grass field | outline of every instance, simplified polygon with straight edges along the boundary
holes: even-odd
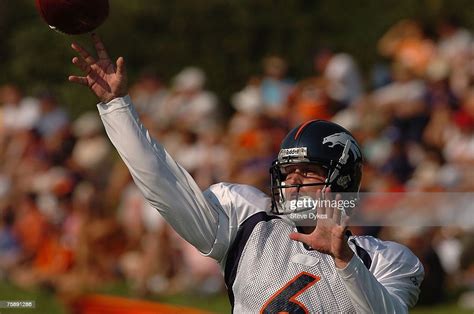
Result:
[[[67,314],[68,312],[60,302],[50,292],[37,290],[33,291],[25,291],[5,282],[0,282],[0,301],[12,300],[23,301],[27,300],[36,302],[36,307],[33,309],[0,309],[0,314]],[[215,296],[179,295],[156,297],[148,298],[151,300],[163,303],[173,304],[192,307],[210,311],[216,313],[230,313],[230,308],[226,294]],[[418,307],[409,312],[415,314],[455,314],[474,313],[474,310],[466,310],[461,309],[454,304],[446,304],[434,307]],[[99,292],[110,295],[123,296],[129,296],[129,291],[127,287],[124,283],[119,283],[102,288]]]

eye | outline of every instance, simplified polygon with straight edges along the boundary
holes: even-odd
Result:
[[[315,178],[326,177],[328,172],[327,169],[319,166],[312,169],[308,169],[305,173],[305,177],[306,176],[310,178],[315,177]]]
[[[295,175],[301,176],[310,179],[317,179],[326,178],[328,172],[326,168],[320,165],[314,164],[296,164],[298,165],[292,164],[294,165],[286,165],[281,167],[280,169],[283,179],[291,179]]]
[[[299,168],[293,165],[285,165],[287,166],[282,166],[280,169],[281,174],[285,176],[289,175],[290,174],[295,172],[295,171]]]
[[[310,179],[318,179],[325,178],[325,176],[314,172],[308,172],[304,174],[304,177]]]

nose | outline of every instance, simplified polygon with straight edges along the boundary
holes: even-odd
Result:
[[[303,177],[300,171],[298,170],[297,170],[290,175],[289,175],[285,181],[284,180],[285,185],[292,185],[303,184]],[[290,187],[292,188],[287,188],[286,190],[290,195],[295,194],[297,193],[299,189],[296,187]]]
[[[288,175],[285,181],[286,184],[302,184],[303,182],[303,176],[300,170],[298,169],[295,170],[295,171]]]

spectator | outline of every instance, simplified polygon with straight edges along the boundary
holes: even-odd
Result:
[[[406,20],[401,20],[394,25],[383,35],[378,44],[378,49],[381,55],[392,59],[414,73],[415,75],[419,76],[423,75],[430,60],[433,56],[435,52],[435,47],[433,41],[427,37],[421,25],[417,21],[408,19]]]
[[[30,97],[23,97],[20,88],[14,85],[3,85],[0,95],[3,97],[0,101],[3,105],[3,122],[2,122],[4,130],[8,133],[24,130],[29,130],[34,127],[40,117],[40,108],[37,99]]]
[[[134,100],[137,104],[137,109],[141,115],[150,115],[153,117],[157,116],[156,112],[160,111],[160,109],[167,94],[167,91],[161,80],[158,76],[153,70],[149,69],[144,69],[141,73],[136,83],[132,86],[130,91],[130,95]]]
[[[260,85],[262,101],[266,111],[270,116],[277,117],[281,117],[287,104],[288,98],[294,84],[286,77],[287,67],[286,61],[282,58],[275,55],[267,56],[263,61],[263,76]]]
[[[187,67],[175,76],[173,80],[172,90],[165,99],[162,107],[162,111],[158,111],[160,119],[159,124],[160,127],[169,127],[173,125],[178,125],[183,128],[197,133],[200,126],[215,125],[218,120],[218,102],[215,94],[204,89],[206,77],[204,72],[200,69],[196,67]]]
[[[44,91],[39,95],[38,99],[41,112],[41,116],[36,125],[36,127],[41,135],[44,137],[48,137],[52,136],[63,128],[69,123],[69,119],[65,111],[61,107],[58,103],[56,96],[53,95],[51,91]]]
[[[328,97],[338,104],[336,108],[346,107],[350,105],[360,97],[363,91],[362,86],[362,79],[355,61],[352,56],[346,53],[335,53],[328,49],[323,49],[315,56],[314,63],[315,68],[322,76],[326,82],[326,86],[325,86]]]

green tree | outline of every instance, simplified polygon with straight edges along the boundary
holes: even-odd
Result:
[[[202,67],[208,75],[208,88],[216,92],[225,108],[231,94],[242,88],[250,75],[261,73],[261,58],[272,53],[280,54],[288,60],[290,67],[290,76],[297,79],[312,73],[312,54],[318,47],[329,46],[352,53],[366,73],[377,58],[375,49],[377,39],[392,25],[401,18],[414,17],[431,27],[440,16],[451,14],[456,14],[466,26],[472,29],[474,25],[474,2],[467,0],[450,1],[444,0],[414,1],[410,0],[360,1],[327,0],[323,1],[297,0],[293,1],[275,0],[211,0],[203,1],[181,0],[176,1],[158,0],[110,0],[110,16],[98,30],[113,56],[123,55],[126,59],[132,82],[144,67],[154,69],[167,83],[183,66],[194,65]],[[63,103],[73,115],[90,108],[95,100],[80,87],[67,82],[68,74],[77,72],[70,62],[74,54],[69,47],[71,41],[76,40],[90,48],[88,36],[68,36],[50,30],[36,11],[32,0],[3,1],[0,6],[0,84],[11,82],[18,84],[30,95],[44,88],[49,88],[57,92]]]

